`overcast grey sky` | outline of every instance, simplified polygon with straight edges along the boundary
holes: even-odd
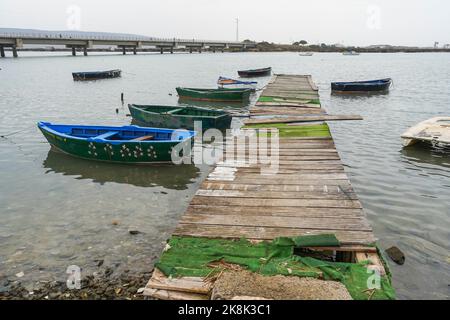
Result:
[[[64,30],[75,27],[83,31],[96,31],[130,33],[159,37],[234,40],[236,31],[235,17],[240,18],[240,40],[247,39],[284,43],[305,39],[311,43],[342,43],[348,45],[386,44],[432,46],[435,41],[450,43],[450,1],[444,0],[268,0],[93,0],[0,0],[0,27],[28,28],[56,30]],[[78,17],[77,7],[81,13]]]

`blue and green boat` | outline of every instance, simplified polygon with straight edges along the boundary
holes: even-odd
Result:
[[[93,126],[52,124],[47,122],[39,122],[38,127],[53,148],[61,152],[80,158],[91,160],[135,164],[140,164],[168,162],[172,162],[172,150],[177,147],[175,151],[184,149],[187,145],[192,145],[195,132],[191,131],[130,126],[115,127],[111,126]],[[178,156],[188,156],[179,153]]]

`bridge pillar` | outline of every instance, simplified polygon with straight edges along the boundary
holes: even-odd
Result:
[[[18,57],[17,48],[16,46],[12,46],[13,57],[16,58]]]
[[[0,55],[3,59],[5,57],[5,53],[4,48],[3,46],[0,46]]]
[[[72,49],[72,56],[76,56],[76,48],[74,47],[70,48]]]
[[[87,56],[88,55],[87,48],[88,47],[83,47],[83,52],[84,56]]]

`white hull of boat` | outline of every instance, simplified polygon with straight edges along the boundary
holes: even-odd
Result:
[[[406,147],[410,146],[420,141],[428,142],[434,145],[445,146],[450,146],[450,117],[437,117],[424,121],[409,129],[401,136],[403,140],[403,145]]]

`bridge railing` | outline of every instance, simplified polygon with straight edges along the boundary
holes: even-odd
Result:
[[[198,43],[200,44],[205,43],[228,44],[243,44],[243,42],[235,41],[211,40],[190,39],[170,38],[163,38],[115,34],[98,34],[92,33],[92,34],[72,32],[6,32],[2,32],[0,29],[0,38],[39,39],[59,39],[64,40],[68,39],[73,40],[83,40],[90,41],[88,40],[109,41],[133,41],[165,42],[188,43]]]

